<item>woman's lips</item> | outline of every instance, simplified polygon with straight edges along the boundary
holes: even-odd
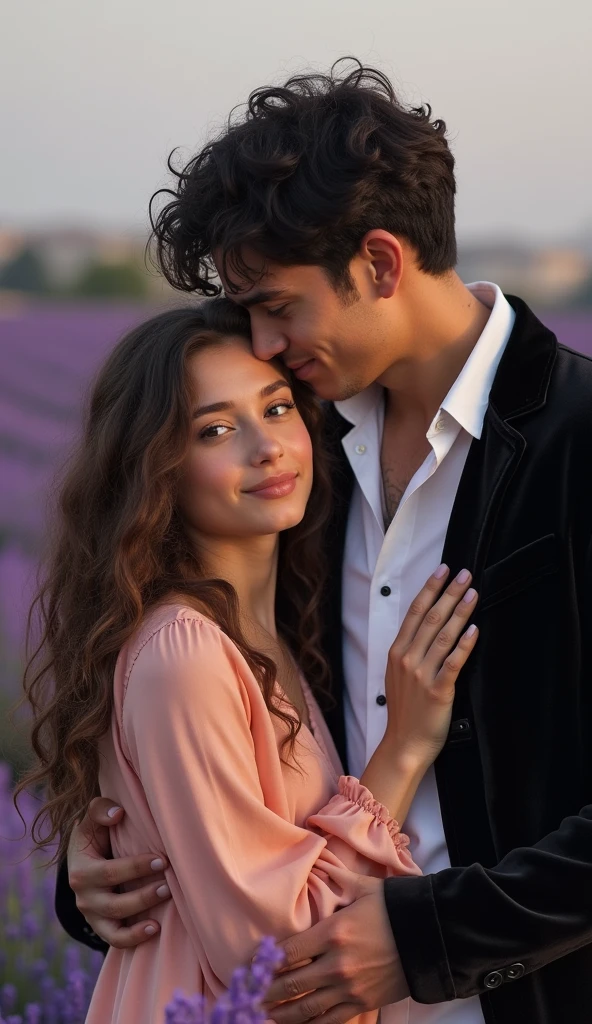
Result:
[[[294,491],[296,484],[297,473],[287,473],[275,477],[271,477],[245,492],[257,498],[274,499],[287,496]]]

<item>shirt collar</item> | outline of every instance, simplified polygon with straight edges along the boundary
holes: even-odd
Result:
[[[443,411],[452,417],[463,429],[476,438],[480,438],[492,383],[515,321],[515,313],[498,286],[490,282],[478,282],[466,285],[475,297],[491,310],[487,323],[462,370],[446,396],[434,420],[438,420]],[[335,403],[336,410],[354,426],[361,426],[369,415],[376,416],[376,410],[383,407],[383,388],[375,383],[353,397]]]
[[[515,320],[515,313],[498,286],[489,282],[476,282],[467,286],[474,296],[491,310],[488,320],[477,342],[459,375],[441,405],[441,410],[449,414],[468,433],[475,438],[480,438],[491,387]]]

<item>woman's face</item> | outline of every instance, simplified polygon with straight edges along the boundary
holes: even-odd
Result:
[[[262,361],[253,356],[249,341],[239,338],[230,338],[191,355],[187,363],[194,396],[191,447],[184,466],[178,497],[180,509],[192,529],[207,537],[228,539],[275,534],[297,524],[303,517],[312,484],[312,452],[310,436],[294,404],[291,390],[276,364]]]

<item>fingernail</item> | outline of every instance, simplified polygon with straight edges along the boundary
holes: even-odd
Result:
[[[112,806],[114,807],[109,808],[107,812],[107,816],[112,817],[119,811],[121,810],[121,808],[117,806]]]
[[[156,872],[156,871],[160,871],[164,869],[164,862],[161,858],[157,858],[152,860],[150,865],[152,870]]]
[[[156,927],[152,925],[147,925],[144,930],[145,934],[152,935],[156,933],[157,929]]]
[[[458,574],[456,578],[456,582],[462,585],[468,581],[470,574],[467,569],[462,569]]]
[[[473,624],[468,627],[466,634],[467,638],[471,638],[474,634],[475,633],[477,628],[476,625]]]
[[[469,588],[463,597],[463,602],[468,603],[472,602],[477,593],[474,588]]]
[[[163,884],[157,888],[156,893],[160,898],[164,898],[170,896],[170,890],[167,884]]]
[[[448,571],[448,566],[443,563],[438,568],[434,573],[434,577],[437,579],[441,579],[445,576]]]

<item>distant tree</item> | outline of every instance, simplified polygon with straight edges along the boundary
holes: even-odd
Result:
[[[0,289],[19,291],[36,294],[48,292],[48,283],[42,261],[32,248],[26,247],[0,270]]]
[[[592,307],[592,275],[590,275],[572,296],[569,304],[571,307],[588,309]]]
[[[132,298],[136,299],[146,297],[148,290],[146,277],[138,266],[132,263],[106,263],[96,262],[90,265],[70,292],[74,297],[91,298]]]

